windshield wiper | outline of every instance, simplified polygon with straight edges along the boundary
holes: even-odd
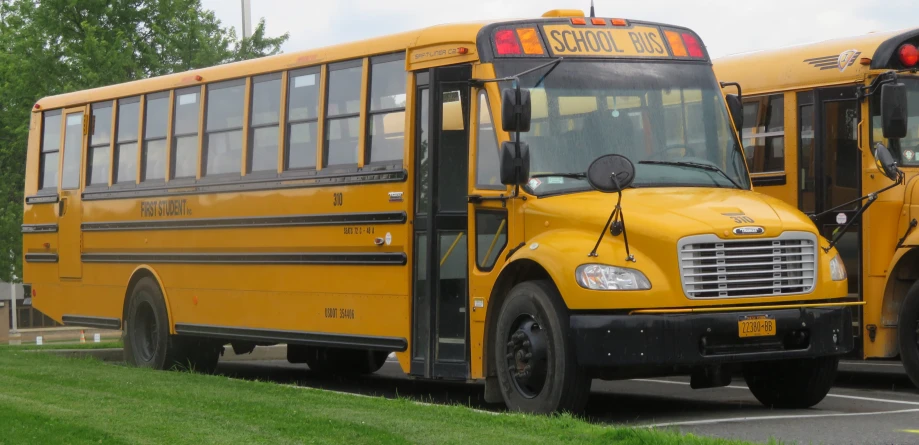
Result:
[[[546,173],[542,174],[531,175],[531,178],[554,177],[562,177],[576,179],[586,179],[587,176],[586,173]]]
[[[744,189],[736,181],[720,168],[714,165],[687,161],[665,161],[646,160],[637,162],[640,164],[678,166],[700,169],[719,173],[738,189]]]

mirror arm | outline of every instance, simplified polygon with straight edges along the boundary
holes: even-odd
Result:
[[[856,99],[860,101],[865,99],[875,94],[880,88],[884,84],[896,82],[897,78],[897,71],[892,70],[883,73],[874,78],[869,85],[856,87]]]
[[[905,232],[903,236],[899,239],[895,249],[898,249],[902,247],[906,239],[909,235],[916,227],[919,223],[914,217],[909,223],[908,227]]]
[[[894,183],[875,192],[869,194],[849,201],[822,212],[818,214],[810,215],[810,218],[815,221],[820,217],[824,216],[830,213],[836,212],[838,210],[849,206],[852,204],[860,202],[866,199],[872,199],[872,195],[877,195],[902,184],[904,180],[904,174],[901,173]]]
[[[815,220],[817,216],[821,216],[834,210],[852,203],[860,201],[864,199],[868,200],[865,204],[861,206],[854,216],[850,219],[847,222],[834,236],[828,247],[822,249],[827,252],[834,247],[849,228],[876,200],[879,194],[891,189],[902,184],[905,176],[901,171],[896,182],[890,185],[870,194],[824,212],[811,218]]]
[[[622,192],[622,188],[617,178],[615,173],[611,173],[610,177],[616,185],[618,194],[617,202],[606,223],[593,249],[588,255],[588,257],[598,257],[597,250],[601,242],[614,219],[620,222],[627,256],[625,261],[635,262],[635,258],[630,252],[627,236],[626,226],[624,220],[624,215],[621,208]]]
[[[723,89],[729,86],[733,86],[736,87],[738,94],[738,98],[742,100],[743,96],[742,94],[742,90],[740,84],[736,82],[720,82],[720,87]]]

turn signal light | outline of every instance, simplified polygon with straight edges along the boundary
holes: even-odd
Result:
[[[907,43],[900,46],[898,51],[899,57],[900,62],[906,67],[914,67],[919,61],[919,50],[916,46]]]
[[[664,31],[666,37],[670,46],[674,56],[679,57],[687,57],[687,51],[679,34],[675,32],[671,31]]]
[[[516,31],[523,48],[523,52],[528,55],[543,55],[544,51],[537,32],[535,28],[521,28]]]

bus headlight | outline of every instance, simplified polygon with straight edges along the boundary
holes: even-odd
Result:
[[[829,264],[830,268],[830,273],[832,281],[841,281],[847,279],[847,273],[843,262],[840,256],[837,254],[831,259]]]
[[[593,290],[646,290],[651,288],[651,284],[647,277],[638,270],[613,266],[598,264],[585,264],[578,267],[576,271],[576,279],[579,285],[585,288]]]

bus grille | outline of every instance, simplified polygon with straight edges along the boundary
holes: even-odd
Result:
[[[735,240],[725,240],[713,235],[703,235],[684,238],[679,242],[679,253],[683,291],[689,299],[705,299],[774,296],[781,296],[808,293],[815,287],[816,267],[816,236],[805,232],[788,232],[779,237],[767,239]]]

